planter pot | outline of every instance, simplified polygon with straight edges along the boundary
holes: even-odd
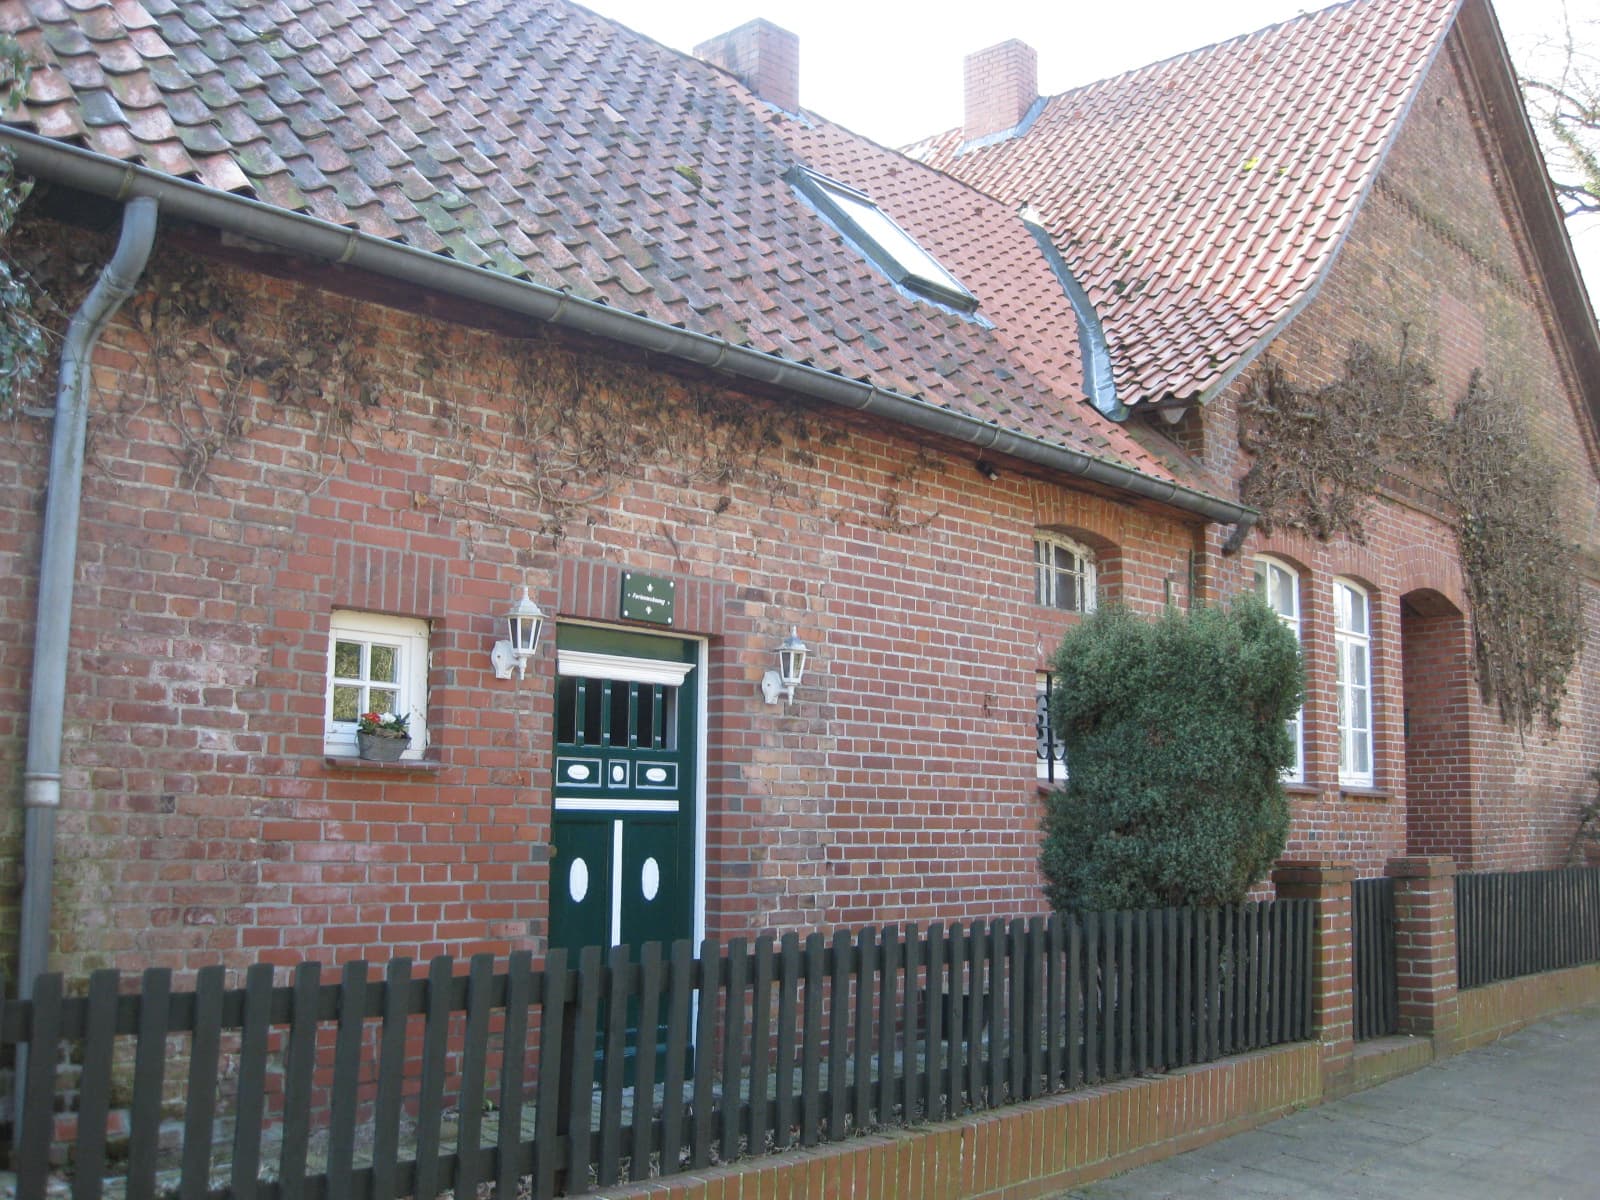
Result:
[[[359,757],[368,760],[389,762],[397,761],[409,746],[409,738],[398,738],[386,737],[374,734],[357,733]]]

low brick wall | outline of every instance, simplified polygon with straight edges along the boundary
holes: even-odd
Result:
[[[1600,964],[1590,964],[1501,982],[1460,992],[1456,1050],[1465,1050],[1496,1040],[1550,1015],[1600,1001]]]
[[[731,1200],[758,1197],[857,1197],[866,1200],[1017,1200],[1048,1195],[1241,1132],[1320,1099],[1322,1089],[1319,1047],[1303,1042],[1151,1078],[1113,1084],[1028,1103],[969,1119],[863,1138],[802,1153],[774,1157],[601,1193],[608,1198],[671,1197],[675,1200]]]

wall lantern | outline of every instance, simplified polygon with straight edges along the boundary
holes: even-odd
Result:
[[[496,678],[510,679],[514,668],[519,679],[524,678],[527,662],[535,652],[546,615],[531,598],[528,588],[524,585],[521,598],[504,616],[509,639],[496,642],[490,655]]]
[[[780,644],[778,651],[779,669],[766,671],[761,681],[761,692],[766,703],[775,704],[781,694],[786,701],[793,699],[794,693],[803,676],[808,647],[797,637],[797,629],[792,627],[790,635]]]

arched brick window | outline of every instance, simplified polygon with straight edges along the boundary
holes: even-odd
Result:
[[[1069,612],[1086,613],[1094,611],[1097,597],[1097,569],[1094,551],[1085,545],[1055,533],[1040,531],[1034,536],[1035,602],[1039,605]]]

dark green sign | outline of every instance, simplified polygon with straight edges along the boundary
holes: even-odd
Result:
[[[622,578],[621,618],[667,625],[673,624],[674,616],[675,582],[668,578],[624,571]]]

